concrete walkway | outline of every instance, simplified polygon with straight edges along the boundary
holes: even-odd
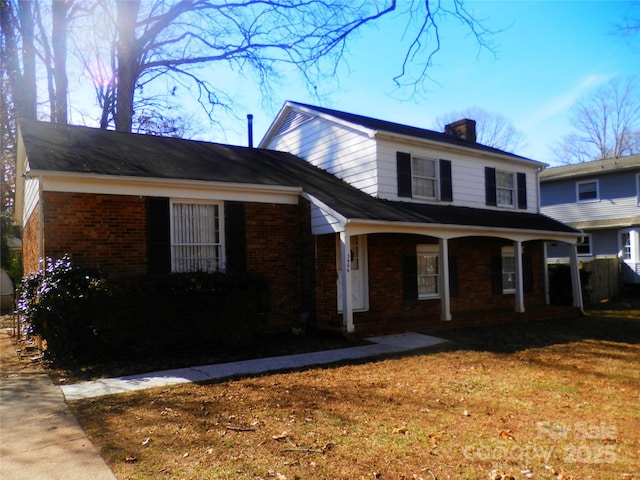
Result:
[[[64,402],[86,398],[196,381],[210,381],[232,377],[331,364],[343,361],[380,357],[424,348],[441,343],[447,340],[418,334],[406,334],[367,338],[371,345],[205,366],[172,370],[93,381],[59,387],[40,369],[16,360],[15,348],[7,337],[3,337],[1,347],[2,373],[0,377],[0,479],[5,480],[116,480],[114,476],[91,443]]]
[[[62,390],[67,401],[72,401],[94,397],[191,382],[204,382],[246,375],[251,375],[331,364],[343,361],[364,359],[405,352],[435,345],[447,341],[440,338],[414,333],[401,334],[366,338],[373,344],[368,345],[331,350],[249,360],[230,363],[191,367],[143,374],[103,379],[62,386]]]
[[[2,339],[1,347],[2,366],[0,378],[0,480],[116,480],[114,476],[67,407],[61,389],[53,383],[47,374],[24,360],[19,361],[14,345],[5,333],[1,331]]]

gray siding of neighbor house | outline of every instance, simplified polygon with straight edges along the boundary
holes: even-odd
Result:
[[[637,172],[623,172],[603,175],[584,176],[541,183],[541,205],[543,213],[566,223],[579,222],[591,220],[601,220],[631,217],[638,215],[638,197],[636,183]],[[577,183],[597,180],[599,199],[591,201],[577,202]]]
[[[606,230],[587,231],[591,236],[591,256],[579,255],[579,257],[587,257],[596,256],[600,257],[607,256],[617,256],[619,247],[618,244],[618,229],[610,229]],[[569,251],[568,244],[552,242],[548,244],[547,255],[550,258],[560,258],[567,259],[569,255]]]

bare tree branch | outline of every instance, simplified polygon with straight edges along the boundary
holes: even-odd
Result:
[[[563,163],[574,163],[609,158],[617,158],[628,155],[640,153],[640,99],[635,77],[624,80],[617,78],[581,99],[572,109],[571,118],[575,132],[568,134],[555,149],[555,153]]]

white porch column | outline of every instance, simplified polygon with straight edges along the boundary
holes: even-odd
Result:
[[[355,331],[353,323],[352,292],[351,265],[351,237],[344,231],[340,233],[341,262],[342,270],[342,300],[343,322],[343,328],[347,334]]]
[[[569,252],[570,266],[572,287],[573,299],[573,306],[578,308],[583,309],[583,302],[581,290],[581,283],[580,279],[579,266],[577,254],[577,244],[573,244],[569,246]]]
[[[522,314],[525,310],[524,300],[523,281],[522,247],[522,241],[515,241],[514,244],[515,277],[515,311]]]
[[[545,305],[550,305],[549,279],[548,251],[547,242],[543,242],[543,255],[544,281],[544,285]]]
[[[448,239],[442,237],[439,241],[439,261],[440,283],[439,288],[441,300],[441,320],[446,321],[451,320],[450,303],[450,292],[448,252]]]

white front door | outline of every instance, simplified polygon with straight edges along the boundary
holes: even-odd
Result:
[[[352,306],[353,310],[366,310],[368,306],[367,269],[366,236],[361,235],[351,237],[351,252],[350,250],[351,266],[352,298]],[[337,283],[337,303],[338,311],[342,312],[342,270],[340,250],[340,241],[338,237],[336,249]]]

